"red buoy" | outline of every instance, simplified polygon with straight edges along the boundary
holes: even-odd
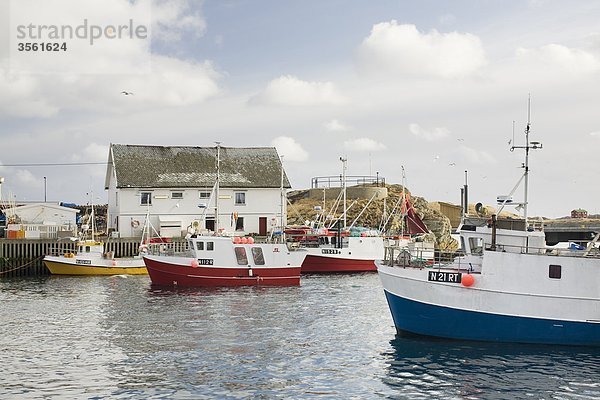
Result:
[[[462,285],[466,287],[469,287],[473,285],[475,281],[473,275],[469,274],[463,274],[461,280]]]
[[[195,258],[193,261],[192,259],[191,266],[193,268],[197,268],[199,265],[197,260]]]

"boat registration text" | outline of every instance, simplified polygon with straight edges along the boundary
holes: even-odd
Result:
[[[214,262],[213,259],[198,259],[198,264],[201,265],[213,265]]]
[[[85,265],[91,265],[91,260],[81,259],[76,259],[76,264]]]
[[[461,273],[444,272],[438,271],[428,271],[428,281],[442,282],[453,283],[461,283]]]
[[[341,254],[341,252],[340,250],[332,249],[322,249],[322,254]]]

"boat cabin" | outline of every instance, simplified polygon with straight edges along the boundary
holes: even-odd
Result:
[[[546,252],[545,239],[545,234],[541,231],[528,231],[520,229],[510,229],[512,226],[503,225],[507,228],[500,229],[496,228],[494,233],[494,228],[488,224],[487,220],[478,221],[473,219],[467,219],[459,226],[458,231],[460,235],[460,246],[463,250],[465,254],[476,255],[482,255],[484,249],[516,253],[540,254]]]

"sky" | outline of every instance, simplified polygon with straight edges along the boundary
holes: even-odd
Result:
[[[540,142],[544,148],[529,151],[529,216],[562,217],[577,207],[600,214],[597,156],[600,145],[600,1],[503,0],[409,1],[309,0],[143,0],[0,0],[0,176],[5,178],[0,190],[4,201],[50,201],[107,203],[104,182],[109,143],[127,144],[213,146],[216,140],[229,147],[276,146],[294,190],[309,188],[313,177],[342,174],[341,156],[347,159],[347,175],[380,175],[389,183],[405,183],[413,194],[429,200],[460,204],[460,189],[468,178],[470,202],[495,205],[497,195],[508,195],[523,174],[524,151],[509,147],[524,145],[530,98],[530,141]],[[84,19],[101,27],[130,20],[148,29],[147,37],[98,38],[93,45],[81,38],[54,40],[68,43],[68,50],[49,53],[16,51],[19,42],[41,42],[36,37],[17,38],[18,25],[78,25]],[[524,191],[520,186],[513,194],[515,201],[523,201]]]

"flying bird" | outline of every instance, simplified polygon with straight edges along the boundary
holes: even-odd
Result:
[[[453,161],[452,163],[447,164],[450,166],[455,166],[456,165]]]
[[[130,95],[134,95],[134,93],[133,92],[123,91],[120,93],[126,96]]]
[[[457,138],[457,141],[464,141],[464,139],[462,138]]]

